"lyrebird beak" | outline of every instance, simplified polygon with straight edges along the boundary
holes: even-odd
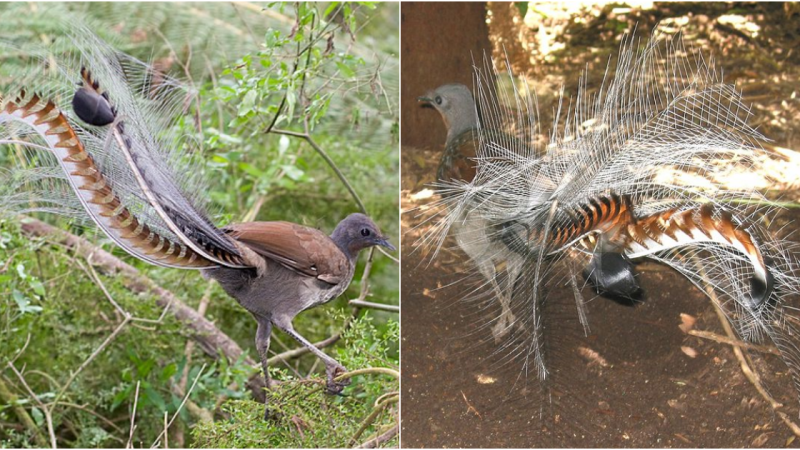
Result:
[[[432,101],[432,99],[427,96],[421,96],[417,98],[418,102],[423,103],[430,104]]]
[[[396,248],[389,242],[387,238],[381,238],[377,240],[377,244],[386,248],[391,251],[396,251]]]

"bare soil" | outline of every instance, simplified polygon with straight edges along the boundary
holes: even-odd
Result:
[[[550,367],[558,393],[565,397],[555,406],[536,393],[538,380],[522,373],[522,362],[492,355],[497,348],[484,327],[498,311],[489,305],[463,300],[478,282],[478,275],[470,275],[466,257],[451,245],[431,263],[412,247],[415,220],[406,218],[403,249],[402,402],[402,446],[408,447],[797,447],[795,436],[744,375],[729,345],[689,335],[679,327],[695,318],[693,329],[725,335],[709,298],[670,268],[651,263],[637,265],[641,286],[646,293],[642,303],[627,305],[594,295],[589,287],[581,292],[588,301],[589,334],[584,336],[575,312],[566,308],[549,330]],[[798,401],[785,367],[778,357],[751,351],[757,373],[789,418],[797,419]],[[569,288],[552,290],[548,300],[556,304],[574,302]],[[800,214],[786,211],[780,221],[794,225]],[[404,168],[415,166],[404,158]]]

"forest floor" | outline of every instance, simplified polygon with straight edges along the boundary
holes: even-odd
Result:
[[[565,313],[549,330],[556,362],[550,369],[554,385],[542,403],[534,374],[524,375],[518,360],[504,365],[502,356],[492,356],[496,346],[487,340],[484,326],[497,311],[495,304],[463,301],[463,296],[479,283],[452,239],[435,260],[414,244],[427,230],[425,205],[436,198],[425,194],[434,178],[441,149],[402,149],[402,208],[423,210],[403,213],[402,276],[402,443],[403,447],[796,447],[800,442],[783,418],[798,422],[798,398],[785,367],[776,355],[750,350],[753,367],[773,398],[784,405],[775,410],[744,375],[731,345],[688,334],[689,329],[725,335],[713,305],[703,293],[675,271],[651,262],[636,265],[645,298],[632,306],[595,296],[590,288],[583,289],[590,329],[585,334],[575,315],[573,294],[568,287],[551,290],[548,300],[556,304],[572,302],[572,317]],[[669,5],[636,16],[640,36],[646,36],[654,23],[680,23],[691,44],[715,54],[727,81],[735,82],[753,105],[751,123],[772,140],[767,173],[737,179],[765,190],[769,198],[798,205],[800,168],[797,86],[800,58],[790,50],[800,48],[800,37],[781,28],[782,23],[797,23],[797,14],[781,23],[780,16],[792,11],[750,5],[741,14],[762,26],[757,39],[748,34],[747,22],[724,18],[726,12],[708,5],[706,14],[666,11]],[[526,73],[535,83],[542,111],[546,111],[563,83],[566,92],[575,92],[578,73],[588,66],[590,85],[600,86],[609,52],[587,52],[587,41],[609,51],[619,48],[607,14],[579,27],[563,19],[561,25],[571,40],[566,43],[557,64],[537,64],[530,52],[506,51],[515,73]],[[800,209],[791,207],[777,211],[769,228],[796,241]],[[508,16],[495,8],[492,27],[502,28]],[[781,48],[782,55],[767,50],[765,41]],[[504,27],[519,36],[509,21]],[[421,108],[419,114],[437,114]]]

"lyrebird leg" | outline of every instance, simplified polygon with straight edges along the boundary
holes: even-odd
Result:
[[[496,297],[500,304],[501,310],[500,314],[497,319],[497,323],[491,327],[492,334],[496,343],[499,343],[510,331],[512,326],[515,322],[516,318],[511,310],[510,304],[511,302],[511,294],[513,290],[513,280],[510,279],[511,273],[507,270],[507,281],[510,285],[510,289],[503,289],[497,281],[497,271],[492,260],[488,260],[478,264],[479,270],[486,280],[487,279]]]
[[[319,349],[294,330],[291,319],[285,316],[273,317],[273,324],[286,333],[309,350],[309,351],[322,360],[326,368],[326,389],[327,393],[333,395],[341,393],[345,386],[350,385],[350,380],[335,381],[336,377],[348,371],[345,367]]]
[[[272,327],[272,322],[267,318],[255,316],[258,324],[255,341],[261,364],[266,388],[270,389],[270,379],[268,371],[268,352],[270,344],[270,339]],[[265,394],[265,405],[264,420],[269,420],[269,396]]]

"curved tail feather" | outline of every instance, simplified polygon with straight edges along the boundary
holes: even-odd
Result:
[[[132,255],[145,261],[160,266],[186,268],[201,268],[215,265],[175,239],[153,230],[144,223],[124,205],[114,191],[112,182],[99,169],[94,160],[87,152],[71,125],[51,100],[46,102],[33,93],[27,100],[9,101],[0,113],[0,122],[17,121],[31,126],[45,141],[67,175],[70,184],[87,212],[98,226],[118,245]]]

